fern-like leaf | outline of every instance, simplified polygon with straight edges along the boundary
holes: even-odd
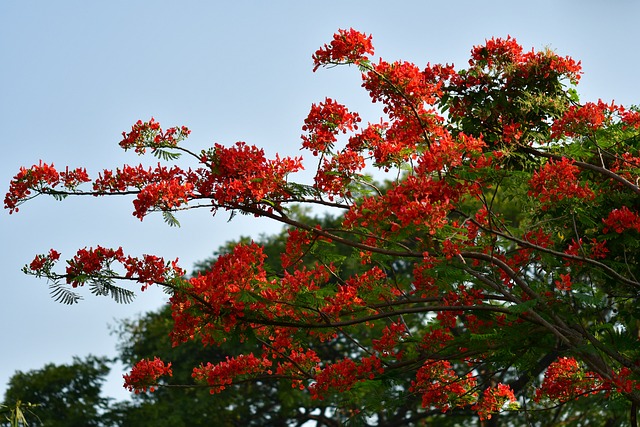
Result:
[[[49,285],[50,290],[50,294],[54,301],[69,305],[75,304],[76,303],[83,298],[78,294],[74,292],[66,286],[63,285],[58,282],[54,282]]]
[[[152,152],[154,156],[158,158],[166,161],[177,160],[181,155],[181,153],[172,152],[164,150],[160,148],[155,148]]]
[[[99,296],[109,296],[118,303],[125,304],[131,303],[135,299],[135,294],[133,291],[116,286],[105,278],[104,280],[95,280],[88,286],[92,294]]]
[[[171,227],[180,227],[180,223],[175,216],[174,214],[169,211],[163,211],[162,213],[164,221]]]
[[[309,185],[305,185],[291,182],[292,183],[287,183],[287,190],[291,192],[294,195],[298,197],[318,197],[319,193],[318,189],[314,187]]]

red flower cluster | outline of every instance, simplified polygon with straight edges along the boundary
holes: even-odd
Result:
[[[599,242],[595,238],[591,238],[589,242],[583,242],[581,237],[577,242],[573,239],[564,252],[571,255],[589,257],[593,259],[605,259],[609,251],[607,248],[607,241],[603,240]]]
[[[392,322],[390,325],[383,327],[382,336],[378,339],[373,339],[373,349],[380,353],[380,355],[384,357],[397,355],[396,356],[400,357],[400,352],[396,348],[408,335],[407,327],[404,322],[400,321]]]
[[[195,187],[201,198],[211,198],[218,205],[230,208],[245,204],[253,204],[268,198],[272,202],[287,198],[291,195],[287,189],[286,178],[288,174],[302,169],[301,158],[279,157],[273,160],[267,160],[262,149],[248,145],[243,142],[238,142],[233,146],[228,148],[218,144],[208,152],[203,154],[201,161],[209,167],[197,170],[198,178],[193,177]]]
[[[111,264],[115,261],[123,262],[125,258],[122,248],[114,249],[97,246],[94,250],[93,248],[85,249],[79,249],[73,259],[69,260],[66,269],[66,279],[73,287],[82,286],[88,278],[104,271],[111,271]]]
[[[29,269],[36,274],[43,272],[44,273],[50,270],[53,265],[60,257],[60,253],[54,250],[55,249],[51,249],[47,255],[37,255],[34,259],[29,265]]]
[[[491,419],[493,414],[501,411],[507,402],[512,406],[517,407],[516,398],[511,388],[507,385],[500,383],[495,387],[492,387],[484,390],[482,397],[477,404],[476,404],[471,408],[477,411],[479,416],[480,420],[486,420]]]
[[[266,286],[267,281],[263,263],[265,256],[261,248],[254,243],[247,245],[239,245],[234,248],[233,252],[219,257],[208,273],[189,279],[189,291],[174,294],[171,299],[174,327],[172,333],[176,344],[193,338],[196,330],[200,330],[200,336],[203,342],[209,344],[216,344],[216,331],[221,330],[229,331],[236,323],[239,317],[243,317],[246,304],[241,297],[250,291],[259,293],[261,287]],[[194,304],[203,312],[207,314],[206,319],[199,319],[192,316]],[[221,324],[215,324],[220,319]]]
[[[157,121],[152,117],[147,123],[140,120],[133,125],[130,133],[122,132],[123,139],[119,145],[126,150],[134,148],[136,153],[140,154],[144,154],[147,148],[154,150],[164,147],[169,148],[176,147],[178,143],[188,137],[191,132],[186,126],[168,128],[164,132]]]
[[[171,363],[166,364],[160,359],[156,357],[153,360],[143,359],[134,366],[129,374],[123,375],[125,382],[124,387],[131,391],[133,391],[137,394],[148,390],[153,392],[157,386],[160,378],[167,375],[172,377]]]
[[[329,45],[325,44],[322,48],[318,49],[313,56],[314,68],[314,72],[321,66],[333,64],[350,63],[358,64],[362,61],[367,59],[366,54],[372,55],[374,51],[372,43],[372,36],[361,33],[352,28],[348,30],[340,29],[333,37],[333,39]]]
[[[385,237],[394,232],[399,228],[414,225],[424,227],[432,236],[439,229],[446,225],[448,216],[455,203],[461,195],[461,191],[473,191],[473,185],[464,188],[456,188],[445,180],[438,180],[429,175],[416,176],[412,175],[392,186],[383,196],[365,197],[361,203],[353,206],[345,215],[344,227],[354,227],[358,226],[371,227],[380,237]]]
[[[304,383],[304,379],[308,379],[309,373],[320,371],[319,363],[322,361],[314,350],[310,349],[305,350],[301,348],[300,349],[290,348],[289,354],[287,354],[284,361],[279,361],[277,367],[276,374],[286,376],[292,377],[292,388],[296,388],[302,390],[305,388]],[[277,353],[274,357],[280,356]]]
[[[506,39],[498,38],[493,38],[486,40],[485,45],[474,46],[471,52],[471,59],[468,65],[473,66],[477,64],[483,65],[489,67],[499,64],[505,64],[514,63],[520,61],[522,57],[523,49],[516,39],[508,35]]]
[[[598,375],[592,372],[584,371],[580,366],[577,360],[571,357],[561,357],[550,365],[545,373],[543,383],[536,393],[536,400],[539,401],[544,397],[554,401],[565,402],[587,394],[595,393],[604,390],[602,378]]]
[[[376,373],[381,374],[385,372],[380,359],[374,356],[368,357],[363,357],[358,364],[351,359],[345,359],[325,366],[315,377],[315,382],[308,387],[311,394],[312,399],[318,399],[322,400],[329,392],[344,392],[350,390],[356,382],[362,381],[375,378]]]
[[[571,291],[572,285],[571,277],[570,274],[559,274],[560,279],[554,281],[557,290],[562,291]]]
[[[343,151],[329,158],[325,158],[321,166],[319,167],[315,177],[315,187],[321,191],[329,195],[330,200],[334,195],[350,195],[349,185],[352,181],[365,166],[365,161],[364,157],[355,151],[347,150]]]
[[[329,315],[338,315],[343,312],[348,312],[352,310],[354,306],[361,306],[365,305],[364,301],[358,295],[358,291],[357,287],[347,284],[343,285],[337,285],[338,289],[335,295],[325,297],[326,305],[321,308],[322,312]]]
[[[640,382],[636,379],[632,379],[630,378],[633,374],[632,370],[626,367],[622,367],[617,373],[612,373],[612,379],[606,382],[609,387],[616,390],[620,393],[624,393],[628,394],[640,390]]]
[[[330,98],[326,98],[325,101],[318,104],[313,104],[302,128],[309,135],[302,135],[302,147],[306,148],[312,151],[314,155],[318,155],[319,152],[324,153],[331,151],[337,139],[336,135],[350,131],[356,130],[361,119],[357,113],[350,113],[344,105],[338,103]]]
[[[572,199],[593,200],[595,196],[594,192],[589,188],[588,183],[582,184],[578,181],[578,176],[581,170],[570,160],[564,157],[560,161],[550,160],[539,170],[535,172],[529,182],[531,189],[528,194],[538,198],[542,204],[542,209],[545,210],[551,207],[556,203],[565,199]]]
[[[234,380],[241,379],[244,377],[252,375],[271,375],[273,371],[269,370],[273,363],[266,357],[259,358],[251,354],[245,355],[240,355],[237,357],[227,357],[225,361],[220,362],[216,364],[207,363],[193,369],[192,377],[197,381],[204,381],[209,385],[211,394],[219,393],[224,390],[227,386],[233,384]]]
[[[419,113],[425,113],[425,105],[432,105],[436,102],[438,93],[441,86],[441,80],[432,77],[432,81],[427,81],[424,74],[416,65],[406,62],[399,62],[389,63],[381,60],[378,64],[373,64],[370,71],[364,77],[363,87],[369,91],[371,97],[374,102],[381,102],[385,105],[383,111],[392,119],[398,119],[413,115],[412,109]],[[449,76],[447,71],[444,76]],[[433,70],[427,68],[429,72]]]
[[[38,165],[35,165],[30,168],[21,167],[19,172],[11,181],[9,190],[5,196],[4,203],[5,209],[10,209],[10,214],[19,211],[18,207],[21,203],[30,198],[32,191],[41,192],[45,192],[61,184],[65,188],[69,190],[73,190],[81,183],[90,181],[85,168],[78,168],[72,171],[67,167],[65,171],[60,173],[56,170],[53,164],[49,165],[41,161]]]
[[[466,406],[476,401],[478,395],[472,390],[476,387],[477,381],[469,372],[466,377],[458,375],[453,369],[450,362],[445,360],[427,360],[418,371],[416,375],[416,379],[411,382],[410,391],[422,394],[422,406],[425,408],[435,407],[445,412],[453,408]]]
[[[75,287],[82,286],[87,282],[99,277],[105,277],[109,279],[120,278],[132,279],[145,284],[141,290],[145,290],[149,284],[169,284],[171,280],[182,276],[186,273],[177,265],[178,259],[165,263],[164,258],[151,255],[145,255],[141,258],[125,256],[121,247],[115,249],[98,246],[94,248],[81,248],[72,259],[67,261],[66,274],[61,276],[50,271],[54,263],[59,259],[60,255],[57,251],[51,249],[48,255],[37,255],[24,271],[39,276],[44,276],[54,279],[65,278],[67,283]],[[114,262],[122,265],[126,271],[125,276],[120,276],[113,268]]]
[[[607,217],[602,220],[605,226],[603,230],[604,233],[609,233],[611,230],[619,234],[628,229],[633,229],[640,233],[640,216],[638,213],[631,211],[627,206],[622,206],[621,208],[612,210]]]
[[[494,38],[486,41],[485,45],[474,47],[471,52],[471,59],[469,63],[471,67],[484,67],[508,72],[510,79],[531,77],[533,75],[546,76],[547,81],[551,75],[565,76],[574,84],[580,79],[581,69],[580,63],[569,57],[560,57],[548,51],[536,52],[524,52],[522,46],[510,35],[506,39]]]
[[[171,179],[145,185],[140,191],[133,202],[135,210],[133,215],[142,221],[145,215],[152,209],[157,207],[162,210],[170,210],[187,203],[193,196],[194,185],[189,182],[184,182],[180,179]]]
[[[177,265],[178,259],[165,263],[164,258],[146,254],[142,259],[129,256],[122,261],[126,269],[126,277],[136,279],[138,283],[143,283],[141,290],[144,291],[150,284],[158,284],[165,283],[173,278],[185,276],[185,271]]]
[[[601,99],[596,103],[588,102],[581,106],[570,106],[564,116],[554,122],[552,129],[552,138],[559,138],[565,136],[570,137],[574,137],[592,133],[612,122],[612,113],[620,111],[620,107],[618,107],[613,104],[605,104]]]

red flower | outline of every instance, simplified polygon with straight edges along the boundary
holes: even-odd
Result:
[[[34,259],[29,265],[29,269],[33,272],[37,273],[43,270],[50,269],[54,262],[58,260],[60,256],[58,252],[53,249],[51,249],[47,255],[37,255]]]
[[[137,394],[148,390],[153,392],[158,383],[159,378],[166,375],[172,376],[171,363],[166,364],[156,356],[153,360],[143,359],[134,366],[129,374],[123,375],[125,382],[124,387],[131,391],[133,391]]]
[[[311,110],[304,122],[302,130],[308,133],[308,135],[302,135],[302,146],[312,151],[314,155],[318,155],[318,152],[325,152],[330,151],[337,140],[336,135],[359,128],[356,123],[360,122],[360,116],[356,113],[350,113],[345,106],[334,101],[330,98],[326,98],[324,102],[312,105]]]
[[[329,45],[325,44],[322,48],[318,49],[313,56],[314,66],[314,72],[322,65],[345,63],[353,63],[357,64],[361,61],[367,59],[366,55],[374,53],[372,42],[372,36],[361,33],[351,28],[348,30],[341,29],[333,36],[333,40]]]
[[[425,408],[434,407],[444,412],[456,407],[463,407],[475,401],[478,395],[472,391],[476,386],[476,379],[470,373],[465,377],[457,374],[452,368],[450,362],[443,360],[428,360],[418,371],[416,375],[416,379],[411,382],[410,391],[422,394],[422,406]]]
[[[186,126],[168,128],[165,132],[157,121],[152,117],[149,121],[144,123],[140,120],[134,125],[129,133],[122,132],[123,139],[119,145],[126,150],[134,148],[136,153],[140,154],[144,154],[147,148],[154,150],[165,147],[168,148],[176,147],[178,143],[188,137],[191,132]]]
[[[571,291],[572,284],[570,274],[559,274],[560,280],[557,280],[553,283],[555,283],[556,287],[559,291]]]
[[[225,361],[214,364],[209,363],[193,369],[192,377],[197,381],[205,381],[210,387],[211,394],[219,393],[236,380],[248,375],[259,374],[271,374],[270,368],[273,363],[265,357],[258,358],[252,354],[247,355],[240,355],[237,357],[227,357]]]
[[[550,365],[547,369],[541,386],[536,393],[536,402],[545,397],[554,401],[565,402],[576,398],[582,395],[593,393],[606,389],[603,385],[601,377],[595,373],[585,371],[581,368],[576,359],[569,357],[561,357]]]
[[[621,233],[628,229],[634,229],[640,233],[640,216],[625,206],[620,207],[622,208],[612,210],[607,217],[602,220],[605,226],[603,230],[604,233],[608,233],[612,230],[617,233]]]
[[[492,387],[485,390],[482,397],[476,405],[474,405],[472,409],[477,410],[480,420],[492,419],[492,414],[499,412],[507,402],[512,403],[516,402],[515,396],[511,388],[507,385],[500,383],[495,387]]]
[[[531,189],[528,194],[536,197],[543,203],[542,210],[547,209],[556,203],[565,199],[575,199],[592,200],[596,197],[594,193],[588,186],[588,184],[581,184],[578,180],[580,169],[572,163],[574,162],[564,157],[560,161],[551,160],[544,165],[541,169],[534,173],[529,182]]]
[[[49,165],[40,161],[40,163],[29,168],[21,167],[19,173],[12,179],[8,193],[5,195],[4,204],[5,209],[9,209],[11,213],[19,211],[18,206],[24,201],[29,199],[32,191],[40,192],[42,190],[49,188],[53,188],[60,183],[60,175],[56,170],[53,164]]]

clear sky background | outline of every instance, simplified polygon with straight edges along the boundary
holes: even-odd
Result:
[[[187,144],[196,151],[216,143],[231,144],[239,140],[264,147],[270,158],[276,153],[299,156],[301,126],[311,104],[328,96],[347,104],[350,109],[363,112],[363,121],[377,121],[355,68],[312,71],[311,55],[339,28],[353,28],[372,34],[377,54],[387,60],[403,59],[420,65],[448,62],[464,68],[471,47],[491,37],[513,36],[528,49],[548,47],[582,61],[584,76],[578,89],[582,100],[613,100],[624,105],[640,104],[640,25],[640,2],[631,0],[453,1],[169,1],[158,0],[58,1],[0,0],[0,186],[3,196],[20,166],[30,166],[41,160],[60,166],[86,167],[91,175],[127,164],[156,163],[122,151],[116,144],[136,120],[154,117],[165,126],[185,125],[193,130]],[[130,255],[155,254],[179,261],[188,270],[227,240],[279,231],[279,225],[241,216],[228,223],[224,213],[213,219],[205,210],[180,214],[181,229],[168,228],[158,215],[141,222],[132,216],[131,199],[83,198],[58,202],[40,197],[24,205],[18,214],[0,213],[0,272],[0,395],[14,371],[40,368],[47,363],[69,363],[74,355],[115,355],[116,338],[110,334],[108,324],[157,308],[167,300],[160,290],[151,288],[129,305],[122,306],[106,298],[88,297],[72,308],[55,302],[49,296],[46,282],[22,274],[19,269],[36,255],[55,248],[68,258],[84,246],[122,246]],[[104,389],[110,396],[125,397],[120,369],[115,369]]]

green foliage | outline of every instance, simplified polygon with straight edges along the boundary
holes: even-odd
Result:
[[[24,372],[18,371],[10,379],[5,394],[3,406],[15,411],[11,418],[22,425],[41,425],[49,427],[97,427],[106,425],[108,417],[105,413],[108,408],[108,399],[101,396],[101,388],[109,371],[108,359],[90,356],[84,359],[74,358],[72,363],[63,365],[48,364],[41,369]],[[9,419],[3,425],[12,425]]]
[[[75,292],[70,289],[70,287],[57,281],[52,281],[49,285],[51,297],[56,301],[64,304],[71,305],[76,303],[82,299],[82,296]]]
[[[164,210],[162,213],[164,221],[170,226],[173,227],[180,227],[180,224],[176,217],[172,212]]]

